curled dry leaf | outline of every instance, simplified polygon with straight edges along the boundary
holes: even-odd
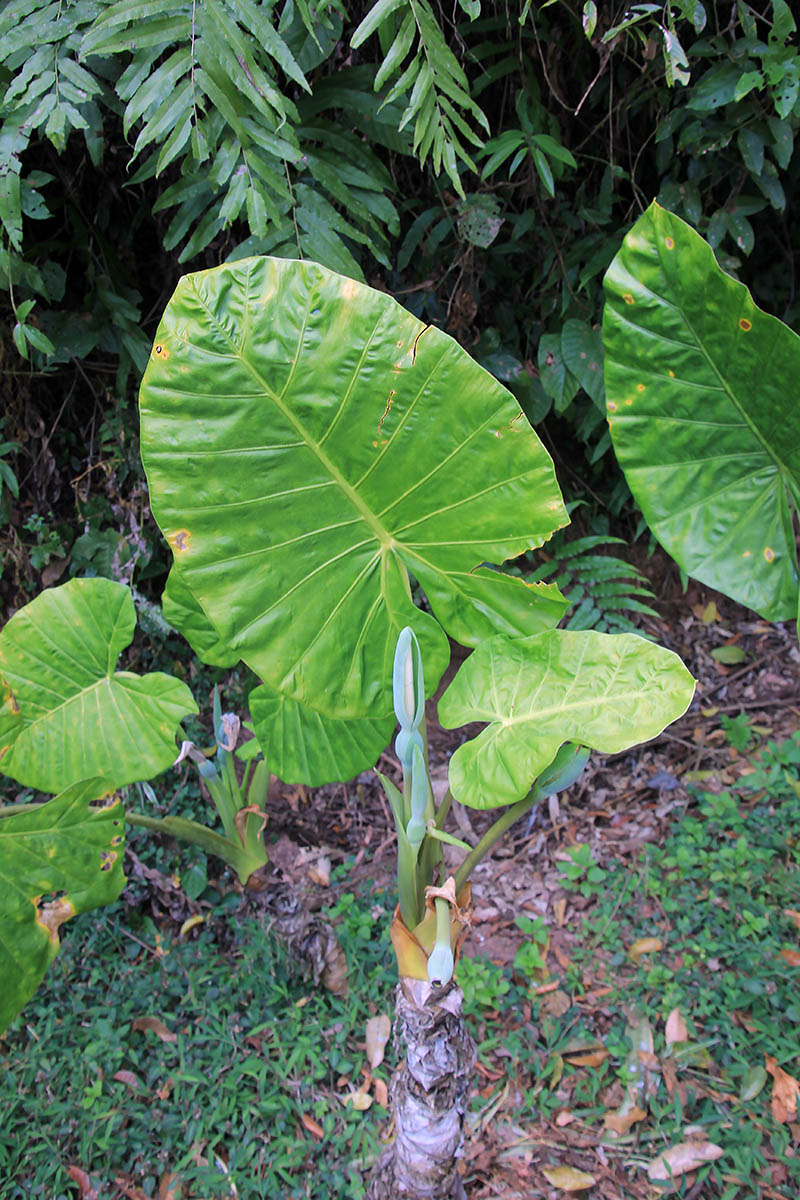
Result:
[[[636,964],[643,955],[660,951],[663,947],[663,943],[661,939],[653,937],[639,938],[631,945],[628,951],[629,958]]]
[[[560,1190],[571,1192],[584,1191],[594,1186],[597,1182],[594,1176],[581,1170],[568,1166],[543,1167],[542,1172],[550,1184]]]
[[[382,1013],[368,1019],[366,1026],[366,1047],[367,1057],[370,1067],[374,1069],[383,1061],[385,1048],[391,1029],[390,1017]]]
[[[134,1019],[131,1024],[132,1031],[144,1031],[149,1030],[153,1032],[164,1042],[173,1042],[177,1040],[177,1034],[169,1030],[166,1026],[159,1018],[150,1016],[142,1016]]]
[[[790,1075],[777,1065],[777,1061],[773,1056],[765,1055],[765,1064],[767,1072],[772,1075],[774,1080],[771,1104],[772,1115],[777,1122],[782,1124],[796,1121],[798,1109],[798,1097],[800,1097],[800,1084],[797,1079]]]
[[[327,856],[320,856],[315,863],[308,868],[308,873],[311,880],[320,887],[328,887],[330,883],[331,859]]]
[[[684,1142],[669,1148],[652,1160],[647,1169],[648,1178],[653,1182],[669,1182],[673,1179],[677,1181],[681,1175],[714,1161],[722,1156],[724,1150],[719,1146],[709,1142]]]
[[[689,1041],[687,1026],[680,1009],[676,1007],[670,1013],[667,1019],[665,1030],[665,1040],[668,1047],[675,1043],[684,1043]]]
[[[350,1093],[346,1096],[341,1098],[344,1105],[351,1104],[353,1108],[359,1111],[364,1111],[370,1108],[373,1102],[373,1097],[364,1091],[358,1090]]]
[[[182,923],[179,933],[180,937],[184,937],[189,932],[198,925],[205,922],[205,915],[199,914],[193,914]]]
[[[381,1079],[377,1078],[373,1080],[373,1087],[374,1097],[377,1104],[384,1108],[388,1108],[388,1089],[386,1083]]]

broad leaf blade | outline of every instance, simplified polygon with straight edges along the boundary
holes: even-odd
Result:
[[[78,782],[37,810],[0,819],[0,975],[4,981],[0,993],[0,1034],[33,994],[60,946],[58,926],[78,913],[115,901],[126,881],[123,873],[124,813],[118,800],[106,808],[91,809],[88,804],[104,790],[103,781],[95,779]]]
[[[676,654],[633,634],[608,635],[592,631],[553,630],[523,639],[490,638],[468,658],[439,702],[439,720],[448,729],[473,721],[488,722],[486,730],[454,751],[448,779],[456,800],[475,808],[492,808],[516,802],[526,795],[537,776],[552,762],[560,746],[567,740],[606,753],[616,753],[655,736],[685,711],[692,697],[695,682]]]
[[[142,676],[113,670],[120,651],[131,642],[135,626],[135,610],[129,588],[107,579],[74,579],[63,586],[46,590],[13,616],[0,633],[0,674],[11,693],[10,705],[18,707],[20,719],[7,730],[3,721],[5,752],[0,760],[0,770],[24,785],[51,793],[88,776],[101,776],[110,789],[150,778],[169,766],[176,754],[175,737],[181,718],[198,710],[186,685],[160,672]]]
[[[172,544],[181,573],[220,634],[272,689],[329,717],[382,719],[391,713],[391,665],[397,634],[410,623],[422,644],[429,689],[435,689],[449,651],[441,625],[411,604],[407,570],[429,572],[445,585],[486,562],[500,562],[540,543],[567,520],[550,459],[509,394],[446,335],[419,322],[389,297],[310,263],[251,258],[182,279],[163,318],[141,389],[142,447],[154,514]]]
[[[162,598],[162,606],[164,617],[188,642],[200,660],[214,667],[227,668],[235,666],[239,661],[239,655],[228,646],[215,629],[174,564],[167,579]]]
[[[389,741],[395,725],[394,714],[376,721],[368,717],[338,718],[325,716],[312,708],[263,685],[250,692],[249,703],[255,733],[271,772],[287,783],[302,783],[315,787],[327,782],[352,780],[367,764],[374,764]]]
[[[605,279],[606,303],[603,324],[607,402],[613,444],[630,486],[654,534],[687,573],[752,608],[771,621],[795,617],[798,597],[797,565],[790,501],[796,506],[800,489],[800,413],[797,382],[800,377],[800,338],[782,322],[758,309],[746,288],[719,269],[710,246],[679,218],[653,203],[626,238]]]

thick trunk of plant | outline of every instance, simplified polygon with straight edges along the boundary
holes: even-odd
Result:
[[[348,991],[348,969],[345,955],[331,926],[308,910],[301,896],[286,883],[265,879],[262,873],[256,872],[248,883],[248,890],[253,901],[265,912],[272,932],[285,943],[291,959],[295,961],[301,972],[337,995],[346,995]]]
[[[462,1149],[464,1122],[476,1050],[461,1013],[462,993],[453,983],[436,990],[427,982],[403,976],[397,988],[394,1038],[400,1064],[390,1085],[395,1135],[392,1143],[377,1162],[367,1200],[394,1200],[398,1197],[420,1200],[465,1200],[465,1190],[456,1165]]]

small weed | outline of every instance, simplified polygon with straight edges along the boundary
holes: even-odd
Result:
[[[562,876],[562,885],[565,889],[579,890],[583,896],[594,896],[603,890],[608,872],[597,864],[588,845],[582,844],[566,848],[569,861],[559,863],[559,870]]]

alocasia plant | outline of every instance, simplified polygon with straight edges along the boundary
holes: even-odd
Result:
[[[163,317],[141,389],[142,451],[154,514],[173,548],[175,572],[218,638],[265,680],[250,696],[255,730],[274,770],[285,779],[315,784],[352,774],[374,763],[398,719],[401,727],[395,748],[404,768],[403,792],[383,778],[397,826],[399,905],[391,930],[400,968],[399,1024],[409,1042],[408,1064],[430,1062],[444,1023],[451,1051],[448,1089],[422,1074],[395,1087],[397,1138],[373,1185],[376,1194],[458,1195],[455,1165],[472,1053],[451,980],[454,956],[469,919],[469,872],[513,820],[541,797],[570,783],[586,760],[585,746],[614,752],[653,736],[686,709],[693,681],[676,656],[638,637],[557,631],[566,602],[554,586],[527,584],[490,566],[540,544],[567,520],[551,461],[512,397],[448,336],[419,322],[389,297],[309,263],[251,259],[182,279]],[[448,659],[447,636],[476,649],[440,702],[440,718],[447,726],[483,719],[488,729],[453,755],[449,790],[437,811],[430,786],[424,731],[424,698],[435,690]],[[443,829],[447,812],[457,802],[505,810],[478,845],[469,847],[457,874],[445,879],[442,841],[459,842]],[[411,575],[423,588],[431,613],[412,603]]]
[[[470,919],[469,874],[518,815],[577,777],[591,748],[615,752],[656,734],[688,706],[694,682],[675,655],[641,638],[556,630],[567,603],[554,585],[529,585],[493,566],[540,544],[568,521],[551,461],[512,396],[445,334],[422,324],[387,296],[309,263],[252,258],[182,279],[163,317],[141,388],[142,449],[152,509],[174,552],[169,589],[170,616],[200,652],[221,661],[244,660],[264,681],[250,696],[255,733],[276,775],[311,784],[346,778],[373,764],[400,720],[396,751],[403,767],[403,789],[382,777],[398,833],[399,904],[391,930],[399,964],[398,1029],[408,1043],[407,1075],[394,1091],[397,1138],[375,1178],[373,1195],[459,1196],[456,1165],[473,1052],[452,978],[455,956]],[[448,636],[475,650],[440,701],[440,719],[447,726],[482,720],[487,728],[453,754],[449,790],[436,808],[429,777],[424,711],[449,659]],[[443,828],[453,803],[503,811],[476,846],[465,844]],[[462,846],[465,860],[451,876],[444,870],[443,841]],[[413,603],[412,577],[422,587],[431,612]]]

